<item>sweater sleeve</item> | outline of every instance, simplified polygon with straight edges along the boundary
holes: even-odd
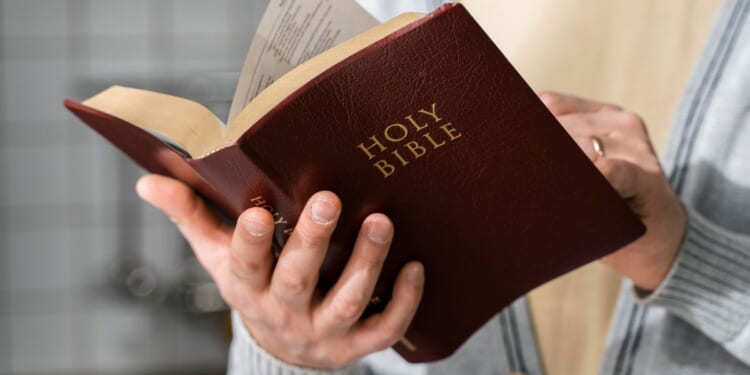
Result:
[[[643,299],[643,303],[664,307],[668,311],[690,323],[742,361],[750,365],[750,238],[725,229],[700,216],[696,211],[688,208],[688,224],[682,246],[672,267],[664,282],[652,293]]]

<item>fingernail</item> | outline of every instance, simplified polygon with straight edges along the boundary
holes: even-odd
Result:
[[[146,197],[147,197],[148,183],[144,177],[140,177],[135,186],[136,193],[137,193],[139,197],[145,201],[150,202]]]
[[[252,235],[258,237],[265,235],[269,230],[269,225],[262,222],[251,219],[246,219],[244,222],[245,229]]]
[[[312,218],[316,223],[321,224],[327,224],[335,220],[338,215],[338,207],[331,202],[323,198],[318,198],[313,201],[311,209],[311,214]]]
[[[368,224],[367,233],[368,238],[372,241],[379,244],[386,244],[390,242],[392,238],[393,233],[389,224],[385,222],[377,220],[379,221],[372,221]]]
[[[412,267],[408,270],[407,277],[408,281],[412,284],[415,285],[419,285],[422,283],[423,279],[422,274],[423,276],[423,267],[420,262],[415,265],[411,266]]]

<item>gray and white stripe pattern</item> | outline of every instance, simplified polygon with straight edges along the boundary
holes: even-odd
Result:
[[[717,19],[717,27],[710,38],[676,118],[672,135],[664,160],[665,169],[669,172],[670,180],[689,211],[689,223],[683,246],[666,282],[645,301],[635,301],[627,283],[617,309],[617,317],[610,337],[607,355],[600,371],[604,374],[679,373],[747,373],[750,353],[747,342],[743,344],[732,341],[747,333],[750,316],[750,194],[750,153],[744,151],[750,143],[747,102],[750,85],[750,51],[745,46],[750,40],[748,21],[749,1],[727,1]],[[711,341],[707,338],[717,341],[712,345],[706,345],[700,355],[689,349]],[[714,352],[714,357],[686,367],[693,360]],[[678,343],[674,338],[687,336],[691,338]],[[673,354],[680,347],[685,354]],[[690,325],[676,323],[676,318]]]

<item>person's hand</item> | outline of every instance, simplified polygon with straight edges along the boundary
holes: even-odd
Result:
[[[369,353],[390,347],[403,336],[419,304],[424,284],[424,272],[421,264],[414,262],[405,265],[398,276],[391,299],[384,311],[360,322],[360,317],[369,302],[393,236],[393,227],[389,219],[381,214],[370,215],[363,223],[351,256],[339,280],[328,293],[318,293],[316,287],[320,268],[341,209],[341,203],[332,192],[319,192],[309,199],[291,236],[276,262],[272,254],[273,217],[266,209],[250,208],[240,216],[234,229],[224,225],[192,190],[178,181],[157,175],[148,175],[138,181],[136,188],[139,195],[169,216],[193,248],[199,260],[215,280],[226,302],[239,313],[246,327],[258,344],[273,355],[289,363],[311,368],[342,368]]]
[[[641,219],[647,227],[647,233],[635,242],[605,257],[603,261],[630,279],[641,289],[655,290],[665,278],[677,254],[685,231],[686,215],[682,206],[669,184],[652,146],[645,126],[641,118],[614,105],[591,101],[568,95],[544,92],[538,96],[610,183],[628,203],[631,208]],[[602,146],[602,150],[595,150],[597,141]]]

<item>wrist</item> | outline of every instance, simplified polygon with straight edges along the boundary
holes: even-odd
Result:
[[[302,361],[295,358],[288,353],[295,351],[289,349],[279,348],[278,345],[273,345],[262,332],[249,321],[242,313],[238,313],[240,319],[238,319],[249,339],[253,341],[254,345],[267,354],[282,363],[283,363],[304,368],[312,369],[312,367]]]
[[[230,364],[241,361],[244,365],[237,365],[237,367],[247,368],[247,364],[252,363],[251,368],[256,370],[263,369],[263,372],[268,371],[273,373],[295,375],[337,375],[346,373],[348,368],[326,370],[322,369],[295,363],[287,360],[277,355],[262,344],[257,341],[257,337],[252,334],[250,329],[251,325],[247,324],[245,319],[239,311],[233,309],[232,314],[232,319],[233,333],[234,337],[230,354]],[[228,372],[234,374],[234,372],[230,371]]]
[[[671,216],[674,218],[665,229],[665,233],[664,240],[660,246],[655,246],[656,250],[652,251],[646,252],[647,256],[643,261],[641,266],[636,268],[637,271],[631,279],[634,283],[636,287],[645,293],[655,290],[661,285],[668,275],[672,267],[683,244],[687,227],[687,218],[685,210],[680,201],[676,201],[674,206],[670,209],[674,212]]]

